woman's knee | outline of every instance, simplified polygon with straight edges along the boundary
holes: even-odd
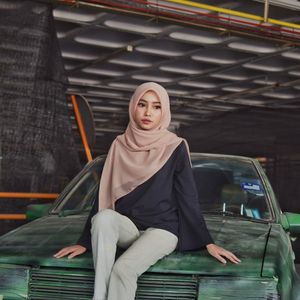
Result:
[[[104,209],[106,210],[102,210],[95,215],[92,219],[92,227],[103,228],[111,228],[115,222],[115,216],[116,212],[114,210],[108,209]]]

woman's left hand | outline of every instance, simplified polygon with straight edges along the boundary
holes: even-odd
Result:
[[[232,252],[228,251],[225,249],[214,244],[208,244],[206,247],[208,251],[210,254],[211,255],[224,264],[227,262],[225,258],[226,258],[232,262],[233,263],[238,264],[242,261],[236,257]]]

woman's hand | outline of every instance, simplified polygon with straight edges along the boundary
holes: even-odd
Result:
[[[234,254],[227,250],[214,244],[208,244],[206,247],[208,251],[210,254],[211,255],[224,264],[226,264],[227,261],[224,258],[224,257],[236,264],[238,264],[241,262]]]
[[[74,258],[74,257],[82,254],[88,250],[84,247],[80,245],[74,245],[70,246],[63,248],[59,251],[53,255],[56,258],[61,258],[67,255],[68,255],[68,259]]]

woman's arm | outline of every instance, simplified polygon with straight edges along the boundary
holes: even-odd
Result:
[[[180,225],[179,227],[182,232],[180,233],[181,245],[179,243],[179,248],[190,250],[200,248],[205,246],[210,254],[222,263],[226,263],[226,258],[234,263],[239,263],[240,261],[235,255],[219,246],[215,245],[213,240],[207,228],[201,209],[196,185],[192,171],[188,152],[185,144],[184,144],[179,154],[178,160],[176,164],[174,187],[175,190],[177,203],[179,211],[179,219]]]

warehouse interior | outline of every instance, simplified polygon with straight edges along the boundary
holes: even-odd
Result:
[[[214,153],[247,156],[259,159],[271,182],[283,211],[300,213],[300,2],[295,0],[266,2],[262,0],[240,1],[219,0],[213,1],[141,1],[103,0],[20,1],[0,0],[0,26],[4,29],[2,35],[0,64],[1,128],[1,150],[0,188],[2,193],[48,193],[57,195],[88,161],[75,115],[72,95],[83,103],[82,112],[90,150],[93,158],[106,153],[115,137],[123,133],[128,122],[128,103],[135,88],[143,82],[154,81],[165,87],[170,97],[172,116],[170,130],[187,139],[192,152]],[[25,198],[2,195],[0,213],[10,217],[0,218],[1,228],[0,235],[27,222],[24,218],[17,219],[13,215],[23,215],[28,205],[36,203],[51,203],[54,199]],[[300,251],[300,243],[298,238],[294,241],[295,252]],[[32,64],[33,60],[39,61],[37,65]]]
[[[267,158],[267,168],[279,193],[296,193],[282,196],[286,200],[281,204],[284,210],[296,211],[298,206],[296,186],[299,161],[299,123],[300,68],[299,29],[277,25],[273,26],[266,26],[261,22],[252,20],[248,23],[241,17],[227,15],[221,11],[211,11],[198,7],[180,5],[179,2],[147,1],[146,5],[133,1],[128,6],[121,1],[117,1],[105,11],[89,6],[75,7],[59,6],[53,12],[65,67],[67,71],[70,85],[68,92],[83,95],[88,101],[94,114],[96,139],[93,148],[96,154],[105,152],[116,135],[123,132],[128,120],[126,106],[135,87],[145,81],[157,81],[167,88],[171,98],[172,108],[172,129],[188,139],[192,151],[199,152],[234,154]],[[281,21],[299,23],[299,4],[296,0],[291,5],[285,4],[270,5],[268,16]],[[264,1],[231,2],[227,1],[215,1],[215,7],[236,10],[246,14],[264,15]],[[76,124],[73,123],[74,136],[78,132]],[[208,5],[211,1],[200,1]],[[79,135],[76,143],[80,144]]]
[[[177,1],[147,1],[143,3],[139,1],[132,1],[129,5],[122,1],[116,1],[108,7],[100,2],[101,12],[98,7],[80,4],[77,8],[60,5],[54,9],[54,18],[65,67],[69,80],[68,94],[81,94],[87,99],[93,113],[95,125],[95,138],[93,149],[95,154],[104,153],[116,135],[121,134],[126,127],[128,119],[126,107],[134,88],[145,81],[156,81],[166,88],[171,97],[172,120],[171,129],[188,140],[192,151],[197,152],[236,154],[254,157],[262,157],[274,186],[282,199],[282,209],[295,212],[299,206],[297,202],[297,177],[299,173],[299,125],[300,67],[299,28],[292,28],[281,25],[270,26],[256,20],[247,20],[240,16],[229,15],[221,9],[228,9],[259,16],[264,16],[265,3],[261,1],[234,2],[230,1],[217,1],[213,3],[220,11],[209,10],[202,8],[201,4],[210,4],[210,1],[199,1],[193,6],[182,5]],[[270,18],[286,22],[299,23],[299,1],[288,2],[271,4],[268,13]],[[78,149],[81,143],[74,117],[72,127]],[[73,105],[69,104],[70,112]]]
[[[280,203],[284,210],[295,211],[299,210],[298,197],[299,152],[300,148],[299,131],[300,60],[299,39],[299,1],[273,1],[268,10],[268,16],[280,24],[266,24],[262,21],[245,18],[249,15],[263,18],[266,4],[262,1],[233,2],[219,0],[210,10],[204,8],[210,1],[195,2],[194,6],[181,4],[177,1],[131,1],[129,5],[122,1],[78,1],[56,1],[53,8],[54,26],[58,41],[58,48],[52,47],[51,52],[59,56],[60,50],[67,79],[67,95],[81,95],[89,103],[90,113],[86,112],[91,149],[94,157],[107,151],[113,139],[124,131],[128,120],[127,108],[128,102],[135,87],[144,81],[156,81],[166,88],[171,97],[172,120],[170,129],[188,140],[192,151],[214,153],[235,154],[261,158],[267,169],[279,199],[286,199]],[[70,152],[75,151],[79,158],[70,173],[74,174],[86,161],[70,98],[68,102],[68,113],[71,123],[74,145]],[[30,12],[27,0],[14,5],[12,1],[1,1],[4,22],[9,20],[9,10]],[[237,11],[240,15],[231,15]],[[60,187],[54,187],[58,193]]]

